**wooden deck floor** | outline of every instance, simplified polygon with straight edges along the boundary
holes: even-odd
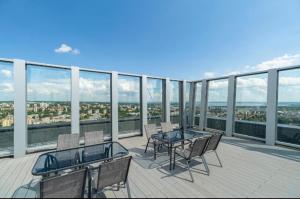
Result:
[[[218,151],[223,164],[223,168],[219,167],[217,159],[213,153],[207,154],[206,159],[209,165],[210,171],[210,177],[200,170],[204,170],[201,160],[193,162],[193,174],[195,181],[194,183],[190,182],[190,177],[188,172],[179,161],[175,171],[171,172],[168,169],[168,157],[164,154],[160,155],[155,162],[153,160],[151,148],[146,155],[143,152],[146,142],[144,138],[140,137],[119,140],[121,143],[129,149],[134,158],[130,169],[129,178],[131,197],[163,197],[165,198],[176,197],[239,197],[300,197],[300,151],[292,150],[280,147],[271,147],[257,142],[235,138],[224,137]],[[25,157],[16,159],[0,159],[0,198],[7,197],[11,197],[15,190],[20,186],[28,184],[33,178],[31,175],[31,170],[35,161],[39,154],[32,154]],[[107,190],[105,193],[107,197],[114,198],[123,198],[128,196],[125,188],[119,191]]]

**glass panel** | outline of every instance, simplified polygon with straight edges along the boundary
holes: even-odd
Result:
[[[199,126],[200,120],[201,102],[202,88],[202,82],[198,82],[196,83],[195,98],[195,113],[194,124],[197,126]]]
[[[170,81],[170,88],[171,86],[170,93],[170,120],[174,127],[180,127],[181,120],[180,117],[180,82],[178,81]]]
[[[141,79],[138,77],[119,75],[118,84],[118,91],[119,105],[118,109],[119,113],[119,134],[136,133],[142,134],[141,133],[141,110],[140,103],[141,99],[140,94],[140,83]]]
[[[148,123],[151,124],[153,123],[159,126],[160,126],[160,123],[164,121],[163,110],[163,81],[160,79],[158,79],[148,78],[147,83],[147,93],[148,119]]]
[[[300,69],[292,69],[294,70],[279,71],[279,79],[278,102],[278,112],[277,110],[278,126],[277,139],[280,141],[295,144],[300,144]]]
[[[206,123],[207,128],[210,128],[225,131],[226,129],[227,104],[228,88],[228,80],[226,79],[220,79],[222,80],[217,80],[209,81],[208,84],[208,99],[207,120],[207,125]]]
[[[253,75],[249,76],[237,77],[236,84],[236,94],[235,117],[235,133],[237,133],[261,138],[265,138],[266,122],[267,97],[267,82],[268,74],[264,73],[265,74]]]
[[[14,97],[13,76],[13,64],[11,63],[4,62],[0,62],[0,157],[1,157],[13,154],[14,136]]]
[[[111,93],[110,83],[111,81],[111,76],[110,74],[91,72],[84,71],[80,71],[80,81],[79,85],[80,89],[80,136],[83,137],[85,132],[98,131],[103,131],[106,139],[111,139]]]
[[[71,103],[70,101],[71,97],[71,71],[66,69],[61,69],[31,65],[27,65],[27,113],[28,135],[28,147],[42,147],[46,145],[57,143],[58,134],[67,134],[71,133]]]

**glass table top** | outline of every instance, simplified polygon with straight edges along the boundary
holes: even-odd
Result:
[[[169,144],[176,144],[176,143],[188,140],[192,140],[192,139],[201,137],[205,136],[209,136],[209,134],[208,133],[203,131],[187,130],[174,130],[174,131],[167,133],[161,133],[155,134],[151,136],[152,138]]]
[[[128,150],[123,146],[117,142],[108,142],[104,143],[90,146],[84,146],[76,148],[59,151],[55,151],[46,153],[39,156],[32,170],[32,175],[38,176],[41,175],[47,175],[47,174],[74,168],[91,164],[104,161],[122,157],[129,154]]]

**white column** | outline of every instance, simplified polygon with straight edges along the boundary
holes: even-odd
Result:
[[[275,145],[277,130],[277,102],[278,82],[278,72],[276,69],[272,69],[268,71],[268,80],[267,99],[267,113],[266,118],[267,116],[266,127],[266,144],[271,145]]]
[[[14,62],[14,94],[15,92],[14,101],[14,157],[16,158],[24,156],[26,154],[27,142],[27,118],[26,103],[27,99],[26,84],[26,62],[23,60],[19,60],[15,59]]]
[[[166,122],[170,122],[170,88],[171,90],[170,85],[170,80],[171,79],[167,78],[165,80],[165,107],[164,105],[165,109],[164,107],[165,113],[165,120]]]
[[[208,85],[208,81],[206,80],[202,80],[202,84],[201,99],[200,118],[199,124],[200,130],[204,130],[205,129],[206,121],[207,105],[208,96],[207,93]]]
[[[193,127],[194,125],[195,108],[194,104],[195,96],[195,83],[193,82],[191,83],[190,84],[189,100],[189,106],[190,108],[188,117],[189,119],[189,127]]]
[[[79,68],[77,67],[71,67],[71,85],[72,83],[71,90],[71,95],[72,93],[71,100],[71,106],[72,112],[71,110],[72,117],[71,115],[72,120],[71,127],[72,125],[72,129],[71,133],[75,133],[79,134],[80,132],[80,100],[79,81]]]
[[[147,125],[148,122],[147,121],[148,117],[147,119],[147,76],[143,75],[142,77],[141,84],[141,106],[142,122],[142,131],[144,136],[145,134],[145,130],[144,126]]]
[[[235,76],[230,76],[228,80],[228,90],[227,107],[227,111],[226,128],[226,133],[225,131],[226,136],[232,136],[233,134],[234,129],[234,124],[235,106],[235,100],[236,80]]]
[[[112,139],[113,141],[117,141],[118,139],[118,73],[116,72],[112,72],[111,81],[111,106],[112,122]]]
[[[186,102],[185,104],[186,98],[186,94],[185,96],[186,90],[186,86],[187,82],[184,80],[182,83],[182,115],[181,113],[182,117],[182,125],[183,129],[186,129],[187,127],[186,122],[187,124],[186,117],[187,117],[186,112]]]

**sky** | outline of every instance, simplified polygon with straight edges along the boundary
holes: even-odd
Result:
[[[94,67],[100,69],[167,77],[179,79],[195,80],[216,75],[225,75],[229,73],[263,68],[270,63],[292,64],[300,59],[300,11],[300,0],[248,0],[243,1],[237,0],[217,1],[219,0],[153,0],[149,1],[131,0],[91,0],[87,1],[69,0],[22,0],[0,0],[0,21],[1,25],[0,38],[0,57],[25,59],[38,62],[87,67]]]
[[[300,0],[243,0],[200,0],[153,0],[149,1],[131,0],[91,0],[87,1],[71,0],[22,0],[0,0],[0,57],[22,59],[44,63],[93,68],[104,70],[140,74],[178,79],[194,80],[241,73],[292,65],[300,64]],[[0,89],[9,91],[13,88],[9,83],[6,72],[0,72]],[[49,83],[53,84],[58,81],[53,78],[48,75]],[[284,81],[298,81],[297,76]],[[300,97],[300,93],[293,97],[295,101]],[[90,81],[82,86],[91,86]],[[128,90],[128,85],[133,83],[129,83],[123,87]],[[92,81],[97,85],[92,77],[87,77]],[[55,96],[55,88],[50,95]],[[30,78],[33,82],[39,79]],[[243,98],[247,98],[247,94],[243,94]],[[138,98],[135,94],[130,98]],[[253,78],[248,81],[256,82]],[[108,96],[104,93],[103,98]],[[70,81],[67,79],[59,81]]]

